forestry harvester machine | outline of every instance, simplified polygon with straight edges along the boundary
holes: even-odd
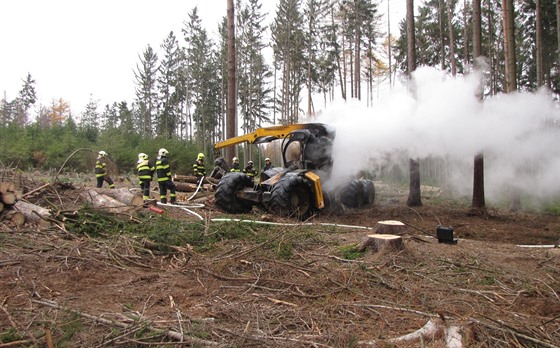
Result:
[[[214,145],[216,151],[226,147],[242,143],[259,144],[282,139],[281,148],[283,167],[274,167],[262,173],[257,184],[252,178],[241,172],[229,172],[227,164],[221,156],[215,160],[215,168],[211,176],[219,180],[215,193],[215,203],[223,211],[236,214],[250,212],[255,205],[280,216],[290,216],[306,219],[315,212],[325,209],[337,210],[346,208],[357,208],[372,205],[375,197],[375,190],[372,180],[354,179],[329,190],[325,189],[325,184],[329,180],[333,165],[332,148],[335,136],[334,129],[322,123],[308,123],[260,128],[251,133],[225,140]]]

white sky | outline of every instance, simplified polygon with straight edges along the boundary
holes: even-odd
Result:
[[[226,15],[227,0],[162,0],[158,1],[138,0],[15,0],[0,1],[0,46],[2,50],[0,57],[0,93],[6,93],[8,101],[14,99],[21,88],[28,73],[34,78],[39,104],[50,105],[53,99],[62,98],[69,103],[75,116],[81,114],[90,97],[99,101],[101,109],[105,104],[125,100],[131,103],[134,97],[134,70],[141,54],[149,44],[157,51],[166,36],[173,31],[183,45],[181,30],[190,10],[197,6],[205,28],[210,34],[215,34],[220,20]],[[397,24],[405,15],[404,0],[392,0],[391,17],[393,35],[397,34]],[[272,17],[276,9],[277,0],[262,0],[263,12]],[[388,11],[386,0],[380,2],[380,12],[384,14]]]

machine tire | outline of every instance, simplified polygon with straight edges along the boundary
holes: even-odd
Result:
[[[280,179],[272,189],[271,193],[270,210],[274,213],[281,216],[297,217],[301,220],[307,219],[311,214],[313,210],[313,201],[310,190],[306,182],[305,178],[298,176],[291,176]]]
[[[363,181],[364,193],[364,204],[368,206],[370,206],[374,204],[375,198],[375,187],[373,181],[369,180],[361,180]]]
[[[218,207],[228,213],[237,214],[250,212],[253,206],[252,202],[239,199],[236,195],[236,192],[241,190],[246,187],[253,187],[253,180],[243,173],[237,172],[231,172],[224,175],[218,183],[215,194],[215,202]]]
[[[339,192],[338,197],[338,201],[345,206],[349,208],[356,208],[361,207],[364,203],[364,186],[361,180],[354,179],[347,183]]]

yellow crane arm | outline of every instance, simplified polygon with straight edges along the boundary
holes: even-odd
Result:
[[[251,143],[249,144],[258,143],[269,142],[278,139],[285,138],[294,130],[307,128],[307,124],[291,124],[293,125],[281,126],[276,126],[261,128],[256,129],[254,132],[239,136],[228,139],[218,142],[214,145],[214,149],[219,149],[230,146],[246,142]]]

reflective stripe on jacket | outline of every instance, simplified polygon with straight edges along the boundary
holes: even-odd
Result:
[[[95,171],[96,177],[100,177],[104,176],[106,172],[105,170],[106,166],[106,162],[100,157],[98,157],[96,163],[95,167]]]
[[[204,166],[204,162],[197,160],[193,165],[193,174],[196,176],[205,176],[206,174],[205,168]]]
[[[156,167],[157,177],[158,177],[157,181],[160,182],[168,181],[171,179],[171,175],[170,166],[168,161],[166,157],[159,157],[157,158]]]
[[[138,164],[137,167],[138,175],[140,180],[143,181],[151,181],[152,179],[155,168],[151,166],[148,160],[144,160]]]

